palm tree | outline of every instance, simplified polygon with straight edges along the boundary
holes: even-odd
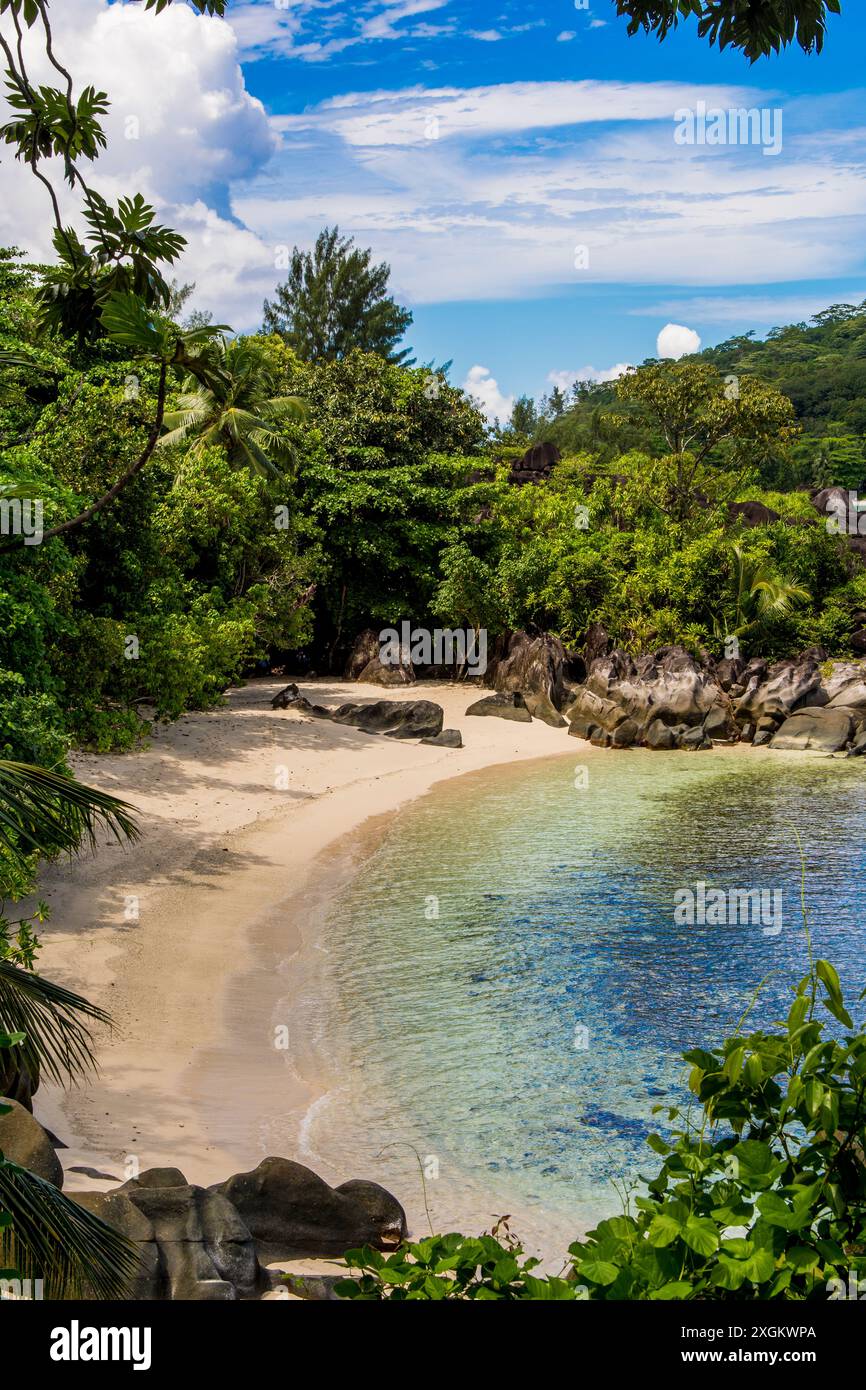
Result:
[[[8,1266],[3,1275],[44,1279],[50,1297],[75,1297],[91,1292],[102,1299],[122,1297],[137,1263],[134,1247],[122,1236],[43,1179],[0,1155],[0,1266]],[[132,807],[65,774],[29,764],[0,760],[0,852],[18,869],[25,868],[32,853],[51,856],[77,850],[83,842],[95,847],[97,831],[106,830],[120,841],[139,837]],[[16,1069],[23,1066],[33,1079],[43,1070],[56,1081],[83,1075],[93,1066],[92,1039],[84,1019],[108,1023],[109,1016],[85,999],[4,958],[0,950],[0,1076],[11,1071],[2,1065],[3,1053],[13,1052]]]
[[[291,446],[284,428],[288,422],[304,418],[305,404],[299,397],[276,394],[279,383],[265,344],[248,339],[227,340],[221,337],[210,348],[212,368],[206,384],[190,375],[185,382],[186,392],[179,397],[178,408],[165,414],[166,433],[161,437],[160,447],[187,442],[195,454],[214,444],[224,446],[232,462],[264,475],[279,473],[278,463],[291,457]]]
[[[714,624],[717,635],[738,638],[755,635],[767,626],[773,619],[787,616],[796,605],[811,598],[810,591],[789,578],[778,573],[766,557],[746,555],[736,544],[732,549],[735,561],[734,584],[735,615],[732,624],[717,619]]]

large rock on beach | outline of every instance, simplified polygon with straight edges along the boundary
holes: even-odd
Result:
[[[366,703],[346,703],[338,707],[331,716],[334,723],[349,725],[371,733],[381,733],[397,739],[431,738],[440,733],[443,726],[444,714],[441,706],[428,700],[387,701],[382,700]]]
[[[309,1169],[289,1159],[273,1157],[263,1160],[253,1172],[237,1174],[209,1190],[226,1198],[253,1236],[263,1261],[287,1260],[300,1255],[340,1255],[350,1248],[368,1243],[379,1249],[394,1249],[407,1234],[405,1210],[388,1191],[372,1181],[352,1180],[334,1189]]]
[[[190,1183],[178,1168],[149,1169],[110,1192],[77,1192],[72,1199],[122,1234],[134,1245],[138,1258],[128,1296],[142,1300],[230,1301],[256,1299],[281,1284],[281,1277],[265,1268],[265,1264],[299,1257],[338,1256],[354,1245],[369,1244],[381,1250],[394,1249],[407,1234],[405,1214],[396,1199],[378,1184],[356,1179],[334,1188],[302,1165],[283,1158],[266,1158],[254,1171],[236,1175],[207,1189]]]
[[[498,717],[518,722],[531,723],[532,717],[522,695],[518,691],[510,694],[499,693],[484,697],[470,705],[466,711],[467,715]]]
[[[378,632],[373,629],[366,629],[356,638],[346,663],[344,674],[348,680],[370,683],[386,686],[403,686],[415,683],[415,674],[409,650],[401,644],[397,654],[399,658],[396,662],[385,662],[381,660],[382,642]]]
[[[771,739],[770,746],[774,749],[786,751],[817,751],[832,753],[845,748],[851,738],[855,725],[854,712],[843,707],[816,706],[802,708],[789,716]]]
[[[749,677],[744,693],[736,704],[735,713],[739,723],[756,722],[763,716],[772,715],[786,717],[801,707],[821,705],[828,702],[826,694],[822,689],[822,679],[819,663],[814,657],[808,655],[780,661],[765,671],[757,669]]]
[[[0,1114],[0,1150],[6,1158],[33,1173],[58,1188],[63,1188],[63,1170],[49,1135],[28,1109],[12,1098],[7,1097],[2,1099],[2,1104],[9,1107],[8,1113]]]
[[[509,636],[505,650],[490,661],[483,683],[498,692],[509,693],[521,693],[529,704],[530,698],[546,701],[555,713],[561,709],[567,692],[567,673],[569,659],[561,641],[549,633],[534,636],[519,630]]]
[[[275,709],[285,709],[297,702],[300,696],[299,689],[295,683],[289,683],[286,687],[277,693],[271,700],[271,707]]]
[[[458,749],[463,747],[462,737],[460,731],[455,729],[443,729],[440,733],[434,736],[422,738],[421,742],[426,745],[432,746],[454,748]]]

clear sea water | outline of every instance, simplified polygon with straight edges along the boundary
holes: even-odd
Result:
[[[529,1247],[549,1254],[620,1204],[612,1185],[659,1166],[644,1140],[660,1124],[651,1107],[684,1096],[684,1048],[717,1041],[733,1028],[761,979],[770,974],[752,1016],[756,1022],[778,1018],[807,962],[800,903],[799,829],[806,859],[806,893],[815,950],[834,961],[853,999],[866,982],[866,762],[760,751],[663,754],[634,750],[593,756],[586,788],[574,786],[579,756],[500,768],[451,781],[400,813],[329,914],[304,1006],[303,1031],[332,1081],[328,1093],[307,1116],[302,1139],[308,1156],[343,1171],[375,1177],[407,1200],[416,1234],[426,1228],[416,1152],[427,1171],[427,1202],[436,1228],[482,1229],[507,1212]],[[714,887],[780,890],[783,930],[774,936],[757,925],[676,925],[673,894],[702,880]]]

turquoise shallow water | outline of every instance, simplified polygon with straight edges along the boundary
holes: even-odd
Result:
[[[544,1245],[543,1229],[567,1218],[571,1230],[618,1206],[611,1182],[658,1166],[643,1140],[653,1127],[652,1106],[681,1093],[685,1067],[678,1054],[689,1045],[714,1042],[733,1026],[759,981],[772,971],[753,1017],[767,1021],[778,1016],[805,961],[795,826],[802,836],[807,868],[807,897],[816,952],[833,960],[853,998],[866,977],[866,767],[862,762],[763,753],[661,754],[633,751],[593,756],[585,789],[574,786],[577,757],[491,770],[445,784],[395,818],[381,843],[329,914],[316,982],[307,993],[305,1027],[335,1084],[309,1118],[304,1136],[312,1151],[338,1163],[342,1153],[378,1180],[418,1183],[412,1144],[425,1162],[435,1225],[466,1223],[483,1193],[484,1213],[515,1212],[520,1228]],[[677,925],[673,894],[700,881],[721,888],[763,888],[781,892],[782,932],[767,935],[759,925]]]

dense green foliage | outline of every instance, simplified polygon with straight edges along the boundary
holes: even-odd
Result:
[[[768,439],[751,454],[762,485],[785,490],[801,486],[838,484],[855,489],[866,485],[866,302],[857,305],[839,304],[820,312],[809,322],[772,329],[763,341],[748,333],[703,350],[695,360],[713,366],[730,385],[757,381],[774,387],[791,402],[797,433]],[[526,402],[518,402],[511,422],[521,436],[550,438],[567,454],[590,449],[608,462],[632,447],[654,452],[662,447],[663,437],[656,421],[646,416],[635,403],[624,399],[616,383],[577,383],[558,411],[548,398],[540,418],[526,417]]]
[[[60,764],[71,739],[101,748],[130,746],[142,730],[141,714],[166,718],[219,701],[225,686],[262,662],[302,652],[320,669],[340,669],[356,632],[402,620],[486,627],[490,635],[517,627],[547,630],[578,646],[591,622],[602,622],[615,641],[636,651],[671,641],[719,652],[725,634],[739,633],[749,652],[777,655],[819,643],[832,655],[846,655],[855,614],[866,605],[866,576],[841,537],[832,535],[803,492],[766,487],[767,458],[795,471],[803,442],[789,395],[744,370],[733,348],[716,349],[683,363],[647,366],[621,380],[607,406],[587,392],[539,432],[560,442],[566,454],[546,483],[516,487],[508,479],[509,462],[529,441],[487,437],[474,404],[437,373],[355,350],[334,361],[303,361],[277,336],[212,341],[209,384],[180,370],[168,382],[160,444],[111,501],[74,529],[26,547],[0,536],[0,752],[50,765]],[[7,253],[0,263],[0,484],[26,488],[43,499],[46,531],[86,508],[139,462],[153,419],[161,368],[133,347],[39,332],[38,272]],[[768,378],[789,335],[825,354],[835,342],[841,381],[854,373],[864,314],[743,342]],[[782,519],[750,530],[727,510],[734,498],[763,500]],[[802,403],[805,387],[789,362],[783,385]],[[735,365],[743,371],[733,399],[726,384]],[[803,377],[818,377],[806,356]]]

